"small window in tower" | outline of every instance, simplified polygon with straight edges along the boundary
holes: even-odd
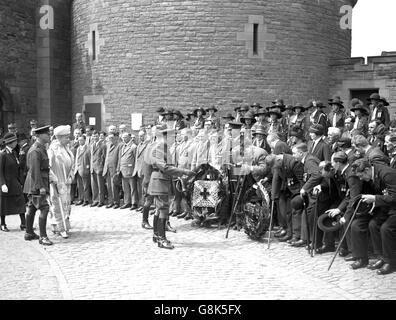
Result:
[[[253,24],[253,55],[258,55],[258,24]]]
[[[95,31],[92,31],[92,59],[95,60],[96,60],[96,35]]]

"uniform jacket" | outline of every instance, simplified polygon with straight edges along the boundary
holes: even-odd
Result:
[[[29,150],[31,145],[27,142],[25,144],[20,147],[19,156],[20,169],[21,171],[22,184],[24,184],[26,178],[27,170],[27,154]]]
[[[145,141],[139,143],[136,148],[136,152],[135,163],[134,167],[133,176],[137,175],[139,178],[143,177],[144,173],[143,167],[144,167],[144,153],[147,148],[149,141]]]
[[[342,130],[344,129],[345,119],[346,117],[344,112],[343,111],[339,111],[336,113],[335,113],[332,111],[331,111],[328,116],[328,127],[337,127],[341,129]],[[335,123],[334,122],[334,114],[336,114]]]
[[[389,128],[390,118],[389,112],[387,108],[388,107],[383,106],[382,103],[380,103],[375,106],[377,107],[376,110],[374,106],[372,106],[372,110],[370,116],[370,121],[378,120],[382,122],[381,123],[385,125],[386,128]]]
[[[91,173],[95,173],[101,175],[102,175],[103,171],[106,153],[106,148],[105,144],[101,141],[99,141],[96,143],[92,142],[90,146],[91,152],[91,158],[90,156],[91,162],[90,167]]]
[[[119,151],[119,145],[117,144],[107,144],[106,150],[105,163],[104,161],[103,176],[105,176],[109,171],[109,173],[112,178],[115,174],[116,175],[118,163]]]
[[[74,174],[78,174],[82,177],[88,177],[90,174],[90,166],[91,162],[90,160],[91,154],[89,145],[85,144],[84,146],[78,148],[76,153]]]
[[[131,141],[127,144],[122,146],[119,150],[119,158],[117,171],[121,173],[124,178],[129,178],[133,177],[134,168],[135,164],[136,152],[137,146]]]
[[[314,141],[309,141],[308,143],[308,147],[309,153],[313,155],[319,159],[321,161],[330,161],[331,157],[331,155],[330,146],[322,139],[321,138],[312,150],[312,148]]]
[[[147,193],[153,196],[162,195],[168,195],[173,194],[172,183],[172,177],[179,177],[186,173],[185,169],[178,168],[173,165],[166,162],[165,159],[169,157],[165,154],[166,150],[169,152],[168,147],[165,142],[159,141],[153,144],[150,150],[150,162],[152,171]]]
[[[35,142],[29,150],[27,157],[27,170],[28,170],[24,186],[23,192],[27,194],[40,195],[40,188],[44,188],[49,195],[49,171],[50,171],[48,155],[44,145],[40,144],[39,142]]]
[[[6,148],[0,152],[0,186],[5,185],[8,187],[8,193],[3,193],[0,189],[1,196],[7,196],[7,195],[11,196],[20,195],[23,193],[22,186],[23,181],[22,174],[19,162],[17,155],[15,150],[11,151]]]
[[[274,200],[279,199],[280,192],[284,192],[289,191],[293,195],[298,194],[303,186],[304,184],[304,168],[303,164],[292,156],[293,155],[284,154],[281,166],[277,166],[273,168],[272,193]]]

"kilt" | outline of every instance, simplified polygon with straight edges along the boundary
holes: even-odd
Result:
[[[1,210],[0,214],[1,216],[14,215],[24,214],[26,210],[26,205],[25,198],[23,194],[17,195],[6,195],[2,194],[0,198],[0,204]]]

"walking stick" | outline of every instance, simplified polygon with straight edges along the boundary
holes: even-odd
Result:
[[[317,192],[317,197],[315,205],[314,219],[313,232],[313,243],[311,247],[310,246],[311,253],[311,257],[313,257],[315,255],[317,247],[316,238],[317,240],[317,229],[318,213],[318,209],[319,197],[321,192]]]
[[[246,175],[244,175],[242,179],[242,182],[238,184],[237,188],[238,194],[236,199],[234,203],[233,202],[233,206],[231,214],[229,221],[227,230],[225,238],[227,239],[228,237],[229,232],[233,216],[234,216],[235,212],[241,196],[244,184],[245,184]]]
[[[310,254],[312,258],[313,256],[311,243],[310,245],[310,228],[308,219],[307,206],[307,205],[303,197],[304,205],[304,211],[306,223],[305,222],[306,226],[308,243],[308,254]]]
[[[268,231],[269,233],[268,240],[268,244],[267,249],[270,249],[271,232],[272,229],[273,217],[275,202],[276,201],[272,200],[271,212],[270,217],[270,222]]]
[[[356,214],[360,204],[363,199],[360,199],[352,216],[347,226],[341,239],[340,240],[335,253],[328,268],[328,272],[329,271],[340,249],[343,241],[354,218]]]

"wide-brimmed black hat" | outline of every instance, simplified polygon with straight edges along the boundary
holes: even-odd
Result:
[[[322,214],[318,219],[318,227],[324,232],[333,232],[337,231],[341,228],[340,217],[338,216],[331,218],[333,217],[330,217],[326,214]]]
[[[262,115],[266,115],[267,117],[268,113],[264,108],[259,110],[257,111],[259,112],[255,113],[255,116]]]
[[[368,107],[361,104],[356,104],[355,106],[351,107],[350,111],[360,110],[367,115],[371,114],[370,113],[370,111]]]
[[[175,112],[171,109],[165,109],[167,110],[163,110],[165,111],[160,114],[162,115],[173,115],[174,113]]]
[[[389,106],[390,105],[384,97],[381,97],[380,100],[380,102],[382,102],[384,106]]]
[[[17,136],[15,134],[11,133],[6,133],[3,138],[3,142],[6,144],[9,144],[15,141],[17,141]]]
[[[335,104],[340,106],[340,108],[344,108],[343,102],[340,97],[341,96],[334,96],[333,98],[328,100],[329,101],[329,105],[331,105]]]
[[[43,134],[47,133],[49,134],[51,125],[47,125],[45,126],[41,126],[34,129],[31,131],[34,132],[36,134]]]
[[[266,113],[270,116],[272,114],[276,114],[278,118],[282,118],[283,114],[282,116],[282,113],[276,110],[271,110],[271,109]]]
[[[197,111],[201,111],[202,113],[202,115],[206,115],[206,112],[204,108],[202,107],[198,107],[200,108],[195,109],[193,112],[196,117],[197,117]]]
[[[221,117],[224,119],[229,119],[233,120],[236,118],[230,113],[228,113],[224,116]]]
[[[254,122],[255,124],[256,120],[253,113],[250,111],[248,111],[244,116],[240,118],[241,123],[245,123],[245,119],[251,119],[252,121],[253,124]]]
[[[174,115],[178,115],[179,117],[183,119],[184,117],[180,110],[177,110],[173,112]]]
[[[306,109],[301,103],[296,103],[292,108],[293,111],[298,108],[299,108],[303,111],[307,110]]]
[[[219,110],[214,106],[210,106],[210,107],[206,109],[206,111],[213,110],[216,112]]]
[[[161,114],[165,112],[165,109],[162,107],[156,109],[156,113],[160,113]]]

